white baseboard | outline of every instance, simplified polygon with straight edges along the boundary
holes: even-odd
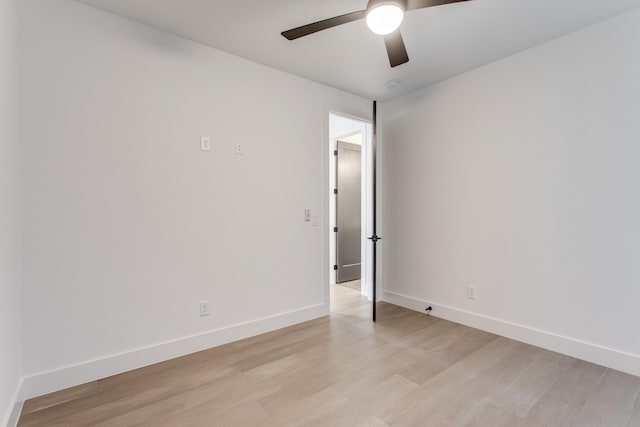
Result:
[[[18,384],[15,390],[11,400],[7,408],[6,413],[3,417],[2,422],[0,426],[5,427],[16,427],[18,423],[22,410],[24,402],[22,390],[23,390],[23,380],[21,379]]]
[[[447,320],[465,325],[556,352],[634,375],[640,377],[640,355],[637,355],[541,330],[486,316],[449,306],[422,300],[390,291],[382,290],[382,300],[389,303],[424,313],[427,306],[432,306],[431,315]]]
[[[250,337],[324,316],[330,314],[328,305],[321,304],[252,321],[185,337],[92,360],[48,371],[26,376],[24,380],[23,389],[24,400],[61,390],[171,359]]]

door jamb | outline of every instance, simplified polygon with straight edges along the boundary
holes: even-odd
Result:
[[[373,129],[373,121],[365,118],[357,117],[337,111],[329,111],[328,117],[330,125],[332,115],[336,115],[344,118],[363,123],[364,131],[362,136],[363,158],[362,170],[363,190],[362,196],[363,202],[363,216],[366,220],[362,225],[361,239],[362,251],[362,271],[361,276],[362,292],[371,302],[373,294],[372,284],[373,280],[371,268],[373,264],[372,255],[372,249],[367,237],[371,236],[373,215],[373,185],[372,181],[373,167],[372,161]],[[335,159],[334,152],[337,148],[337,140],[362,132],[359,130],[335,137],[329,135],[329,165],[328,169],[330,197],[334,197],[333,190],[336,180]],[[331,201],[328,205],[329,226],[327,232],[329,232],[329,253],[327,258],[330,260],[329,271],[330,285],[335,284],[336,275],[333,266],[337,263],[335,245],[331,250],[332,242],[333,228],[335,224],[335,206]]]

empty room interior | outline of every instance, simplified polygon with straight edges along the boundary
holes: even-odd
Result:
[[[640,426],[640,0],[0,0],[0,426]]]

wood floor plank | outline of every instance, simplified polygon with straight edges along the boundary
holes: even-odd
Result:
[[[487,365],[485,370],[462,384],[461,390],[434,410],[433,414],[445,422],[455,425],[466,425],[489,403],[496,400],[502,402],[511,399],[510,395],[506,392],[520,376],[522,372],[527,369],[535,362],[536,355],[528,345],[508,341],[509,346],[503,350],[502,357]]]
[[[362,403],[351,400],[348,403],[333,410],[303,425],[313,427],[324,427],[328,426],[335,427],[350,427],[364,423],[371,415],[371,408]]]
[[[522,369],[508,386],[504,388],[498,399],[494,399],[494,404],[511,413],[520,417],[525,417],[540,398],[550,390],[556,382],[564,373],[573,359],[569,357],[552,352],[540,349],[532,349],[529,347],[531,353],[535,355],[534,361]]]
[[[464,425],[467,427],[515,427],[521,425],[522,419],[490,403],[486,403],[481,409],[469,422]],[[540,424],[540,426],[547,426],[544,424]]]
[[[71,401],[75,400],[82,397],[94,394],[98,391],[98,381],[93,381],[91,382],[67,389],[60,392],[48,394],[34,399],[28,400],[23,407],[22,414],[26,415],[34,412],[39,411]]]
[[[227,408],[222,408],[217,405],[213,405],[206,403],[197,407],[186,410],[165,418],[161,421],[155,420],[142,425],[146,427],[172,427],[176,426],[185,427],[217,427],[240,426],[251,426],[264,425],[269,416],[264,409],[259,403],[254,401]]]
[[[371,413],[377,412],[384,413],[390,410],[398,401],[403,399],[419,386],[400,375],[393,375],[375,386],[367,390],[362,389],[357,392],[352,392],[351,399],[367,407]]]
[[[366,419],[360,423],[355,426],[356,427],[388,427],[388,424],[378,418],[379,417],[373,416],[371,416]]]
[[[277,408],[273,408],[267,421],[268,425],[273,426],[293,426],[310,425],[316,422],[320,418],[333,411],[347,405],[350,401],[347,397],[334,388],[330,387],[305,398],[286,402]]]
[[[89,425],[93,422],[97,422],[113,416],[135,410],[149,404],[186,391],[222,378],[230,377],[237,371],[224,365],[218,366],[214,364],[198,364],[199,370],[189,364],[185,364],[182,369],[176,371],[170,367],[165,373],[156,372],[152,377],[140,376],[138,372],[134,372],[134,380],[128,381],[122,378],[100,392],[23,416],[20,421],[20,425],[31,426],[39,426],[52,421],[63,422],[69,425]]]
[[[280,387],[270,379],[260,379],[241,373],[234,376],[211,383],[206,384],[149,404],[108,419],[96,424],[104,427],[127,426],[135,426],[148,424],[152,420],[163,420],[179,413],[189,411],[206,404],[212,409],[224,410],[259,400],[260,398],[279,391]]]
[[[590,396],[576,420],[576,425],[585,426],[622,426],[626,425],[632,414],[640,389],[640,383],[637,378],[627,374],[609,369],[607,369],[603,379]]]
[[[337,285],[332,287],[332,312],[329,316],[107,378],[27,402],[19,426],[152,426],[156,427],[253,426],[401,426],[515,426],[640,426],[640,378],[635,377],[495,335],[385,303],[378,303],[378,323],[371,323],[371,307],[357,290]]]
[[[484,371],[507,356],[517,344],[512,341],[496,337],[483,347],[457,362],[417,388],[405,399],[397,404],[389,411],[385,413],[376,412],[375,414],[388,424],[393,425],[411,426],[427,415],[434,414],[437,409],[450,402],[457,396],[463,392],[470,382]]]
[[[628,421],[627,423],[627,427],[633,427],[640,426],[640,393],[639,393],[636,399],[636,400],[635,404]]]
[[[586,403],[603,379],[606,368],[583,361],[573,359],[571,366],[560,376],[552,388],[542,397],[538,401],[528,414],[526,425],[532,426],[541,425],[552,427],[559,427],[569,425],[576,425],[577,419]]]

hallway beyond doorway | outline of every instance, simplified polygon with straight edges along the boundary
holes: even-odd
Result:
[[[348,282],[331,286],[331,294],[330,298],[331,304],[331,315],[347,316],[354,317],[370,322],[371,310],[371,305],[366,296],[361,295],[359,281]],[[354,283],[358,283],[358,288],[354,288]]]

